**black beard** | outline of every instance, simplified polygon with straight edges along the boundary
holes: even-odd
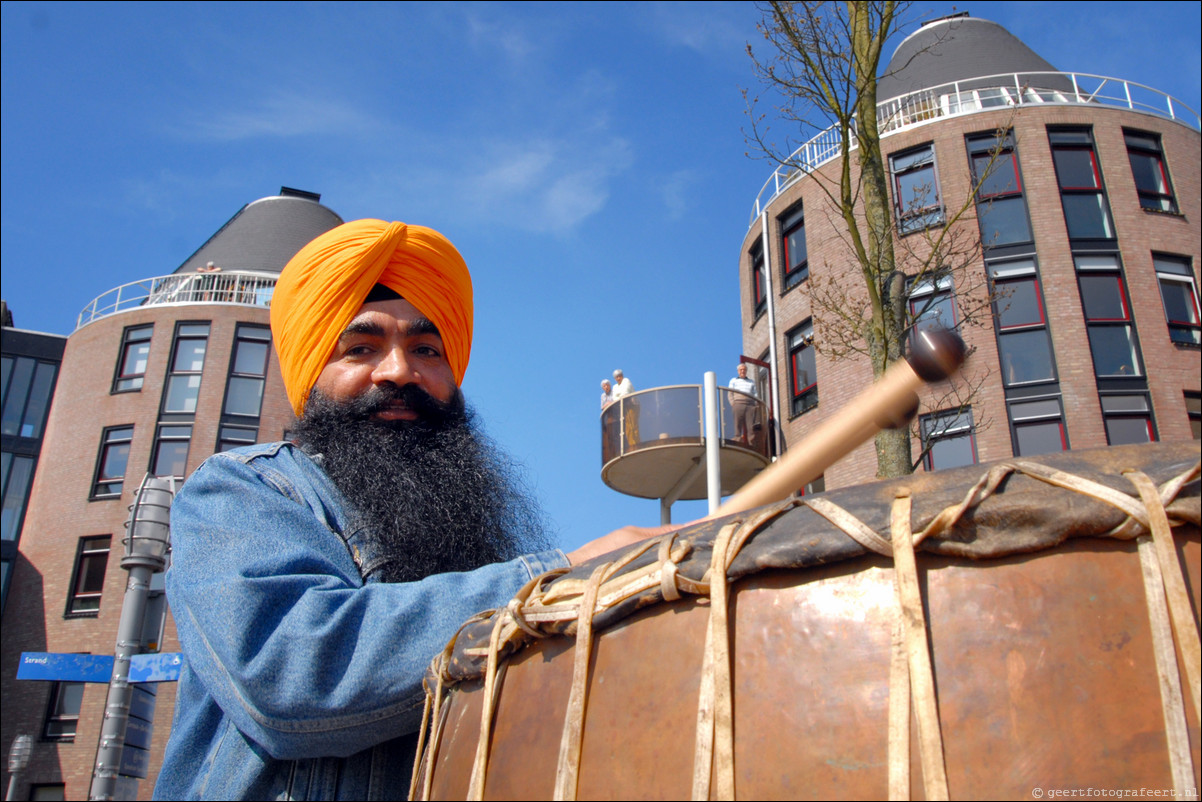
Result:
[[[312,390],[295,433],[306,451],[322,454],[321,466],[355,509],[355,523],[379,544],[383,562],[364,573],[387,582],[408,582],[439,573],[466,571],[550,547],[539,506],[525,491],[517,465],[473,426],[474,414],[466,408],[460,390],[448,404],[440,402],[415,385],[380,385],[343,404]],[[415,421],[376,421],[370,416],[399,401],[419,415]]]

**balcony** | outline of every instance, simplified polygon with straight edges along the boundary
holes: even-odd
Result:
[[[664,387],[633,393],[616,401],[601,412],[602,479],[610,487],[625,494],[651,499],[706,499],[704,402],[702,385],[684,385]],[[769,463],[769,418],[767,406],[752,396],[725,388],[718,388],[719,427],[722,495],[733,493]],[[735,407],[749,406],[754,410],[754,425],[744,438],[736,425]]]
[[[122,285],[99,296],[86,306],[78,316],[76,330],[107,316],[155,305],[214,304],[229,304],[269,308],[278,275],[273,273],[231,271],[208,273],[183,273],[146,279]]]
[[[1198,113],[1179,100],[1147,86],[1115,78],[1078,73],[1034,72],[977,77],[921,90],[882,102],[877,107],[878,126],[882,137],[935,121],[1005,108],[1033,106],[1090,104],[1106,106],[1151,114],[1173,120],[1196,130],[1202,129],[1202,120]],[[755,225],[763,210],[782,192],[806,174],[839,156],[841,151],[841,134],[833,125],[798,147],[782,165],[773,171],[755,200],[748,227]]]

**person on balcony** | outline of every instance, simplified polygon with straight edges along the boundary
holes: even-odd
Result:
[[[638,422],[639,410],[637,400],[632,399],[623,405],[622,422],[623,431],[629,448],[636,448],[639,443],[639,435]],[[632,382],[625,377],[621,369],[614,369],[613,374],[614,381],[613,396],[615,401],[633,393],[634,389]]]
[[[747,377],[747,364],[740,362],[737,367],[737,375],[730,380],[728,385],[729,389],[739,392],[730,395],[735,425],[736,438],[745,445],[750,445],[757,423],[758,404],[756,400],[757,390],[755,382]]]

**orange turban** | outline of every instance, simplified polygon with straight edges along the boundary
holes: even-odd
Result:
[[[359,311],[375,284],[386,285],[411,303],[438,328],[455,381],[461,385],[470,356],[473,322],[473,295],[470,275],[461,255],[445,237],[431,228],[366,219],[346,223],[321,235],[300,250],[283,269],[276,284],[271,305],[271,326],[287,393],[296,415],[302,414],[306,398],[326,364],[342,332]]]

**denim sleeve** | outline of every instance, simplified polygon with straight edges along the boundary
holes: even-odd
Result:
[[[325,524],[317,510],[243,461],[213,457],[195,472],[178,495],[172,510],[173,562],[167,578],[168,596],[188,665],[236,728],[277,760],[349,755],[417,728],[424,695],[421,682],[430,661],[466,619],[482,610],[502,606],[536,573],[568,564],[561,551],[542,552],[469,572],[438,575],[413,583],[363,583],[344,541]]]

